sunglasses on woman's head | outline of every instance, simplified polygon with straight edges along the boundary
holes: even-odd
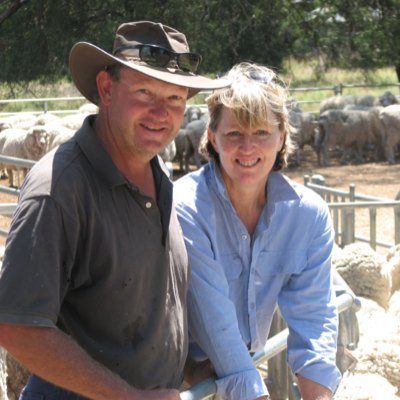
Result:
[[[187,72],[196,72],[200,64],[202,59],[201,55],[194,53],[177,53],[159,46],[144,44],[138,45],[126,45],[118,47],[114,50],[113,55],[121,51],[128,49],[139,49],[139,59],[151,66],[165,68],[171,61],[175,61],[181,70]]]

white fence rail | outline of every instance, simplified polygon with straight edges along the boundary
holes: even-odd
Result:
[[[356,241],[367,242],[375,251],[378,246],[389,248],[395,244],[400,243],[400,201],[359,194],[355,193],[355,185],[351,184],[348,192],[341,190],[330,188],[325,185],[323,178],[319,176],[312,178],[306,175],[304,178],[304,184],[319,193],[326,201],[331,211],[336,237],[336,243],[341,247]],[[377,216],[377,210],[384,208],[393,208],[394,229],[392,242],[378,240],[377,233],[378,229]],[[355,210],[361,208],[368,209],[369,215],[369,237],[364,237],[356,234],[356,217]],[[382,225],[388,222],[383,220]]]
[[[293,94],[303,92],[319,92],[323,91],[332,92],[331,95],[343,95],[346,90],[358,88],[396,88],[400,91],[400,83],[386,84],[344,84],[340,83],[335,85],[329,86],[294,88],[289,88],[289,92]],[[43,107],[41,111],[32,111],[32,113],[40,114],[40,113],[49,111],[49,104],[55,102],[60,102],[79,101],[86,102],[87,100],[81,96],[76,96],[74,97],[57,97],[39,98],[17,99],[1,99],[0,104],[7,104],[30,103],[42,103]],[[67,113],[73,113],[78,110],[64,109],[61,110],[51,110],[52,113],[60,114]],[[299,104],[319,104],[321,100],[304,100],[299,102]],[[14,114],[18,112],[0,112],[0,117]],[[205,94],[210,93],[209,91],[203,91],[199,94]]]

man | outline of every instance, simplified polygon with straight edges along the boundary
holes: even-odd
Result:
[[[181,124],[187,99],[202,89],[213,89],[227,85],[227,81],[210,79],[194,74],[202,57],[189,51],[185,36],[174,29],[159,23],[141,21],[121,25],[117,30],[112,55],[89,43],[79,42],[71,49],[70,68],[75,85],[86,98],[100,106],[98,115],[89,116],[73,138],[40,160],[30,172],[25,180],[8,238],[0,281],[0,345],[30,370],[32,374],[20,398],[73,399],[178,399],[187,349],[186,293],[187,285],[187,257],[182,236],[172,204],[172,185],[157,155],[175,136]]]

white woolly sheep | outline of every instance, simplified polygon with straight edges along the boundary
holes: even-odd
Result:
[[[399,321],[400,321],[400,292],[399,290],[395,292],[394,292],[391,297],[389,303],[389,307],[387,312],[392,315]]]
[[[400,289],[400,244],[397,245],[390,248],[387,254],[386,259],[392,278],[392,293]]]
[[[34,114],[26,112],[22,112],[17,114],[6,117],[1,120],[2,127],[0,130],[9,129],[9,128],[24,129],[26,130],[33,126],[37,117]]]
[[[0,132],[0,152],[2,155],[19,158],[33,160],[37,161],[47,152],[49,136],[46,130],[44,130],[42,126],[33,126],[27,131],[19,129],[8,129]],[[6,169],[8,175],[10,187],[14,187],[13,171],[17,167],[7,164]],[[23,176],[25,177],[27,172],[27,168],[21,168],[23,172]]]
[[[97,114],[98,112],[98,106],[92,103],[84,103],[83,105],[79,107],[79,111],[80,113],[89,114]]]
[[[339,252],[335,252],[332,259],[333,264],[338,272],[357,296],[367,297],[375,301],[387,310],[389,300],[391,293],[391,277],[389,267],[383,256],[375,252],[369,245],[362,243],[352,243]]]
[[[88,114],[82,113],[75,113],[77,114],[73,114],[62,117],[59,121],[60,125],[76,131],[77,130],[82,126],[83,122],[87,115]]]
[[[57,116],[51,113],[41,113],[43,114],[39,114],[36,118],[33,125],[46,125],[52,123],[54,123],[60,120],[60,117]]]
[[[335,395],[335,399],[340,400],[396,400],[400,399],[396,395],[397,388],[396,388],[383,377],[376,373],[356,374],[351,374],[345,375]]]
[[[360,297],[361,304],[361,308],[357,313],[357,317],[361,334],[358,346],[354,353],[358,361],[356,368],[356,373],[377,373],[385,378],[400,391],[400,341],[399,337],[400,331],[400,326],[397,317],[387,312],[375,302],[372,300]]]
[[[75,134],[75,130],[73,130],[62,125],[60,125],[59,120],[55,122],[43,126],[43,129],[46,130],[49,136],[47,151],[49,151],[68,140]]]
[[[321,102],[319,112],[321,113],[329,109],[343,109],[347,105],[352,104],[360,106],[368,107],[379,106],[385,106],[398,103],[397,97],[390,92],[386,92],[381,96],[377,97],[370,95],[366,95],[358,96],[354,95],[346,96],[333,96],[326,99]]]

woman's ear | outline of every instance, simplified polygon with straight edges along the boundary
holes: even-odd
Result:
[[[207,136],[209,141],[213,147],[216,153],[217,152],[218,154],[218,147],[216,143],[215,134],[213,130],[209,127],[207,129]]]
[[[108,106],[111,102],[111,94],[112,80],[108,72],[104,70],[102,70],[97,74],[96,79],[98,93],[100,102]]]

